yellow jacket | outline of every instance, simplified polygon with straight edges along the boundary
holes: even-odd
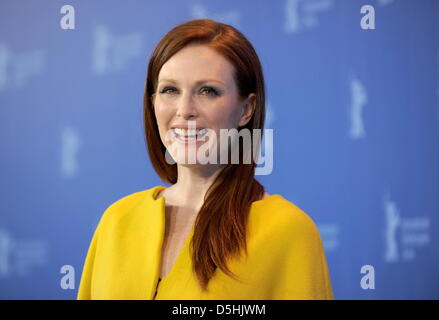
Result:
[[[228,259],[228,267],[242,282],[236,281],[217,268],[209,283],[207,293],[202,292],[192,271],[189,250],[189,242],[193,234],[193,229],[169,273],[158,283],[161,257],[161,250],[165,227],[165,201],[163,197],[155,199],[159,191],[166,187],[157,186],[150,189],[131,194],[115,202],[106,209],[93,236],[85,261],[77,299],[153,299],[157,290],[155,299],[170,300],[237,300],[333,299],[331,283],[321,238],[315,224],[308,215],[292,203],[277,194],[252,203],[249,219],[248,257]]]

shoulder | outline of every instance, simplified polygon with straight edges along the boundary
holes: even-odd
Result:
[[[154,195],[158,190],[160,186],[156,186],[151,188],[144,190],[139,191],[126,195],[107,206],[100,219],[99,226],[101,229],[105,225],[111,224],[123,218],[137,207],[146,202],[153,200]]]
[[[311,237],[319,237],[319,233],[316,225],[312,218],[305,211],[295,204],[278,194],[274,194],[265,199],[258,201],[252,205],[251,216],[252,222],[254,227],[289,238],[305,237],[309,239]]]

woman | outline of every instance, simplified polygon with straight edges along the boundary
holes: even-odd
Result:
[[[231,161],[238,142],[234,138],[218,141],[222,130],[233,132],[253,131],[264,127],[265,105],[265,93],[262,69],[256,52],[245,36],[231,26],[206,19],[188,21],[174,28],[157,45],[149,62],[144,97],[144,122],[147,147],[154,168],[158,174],[170,187],[158,186],[126,196],[109,206],[103,215],[93,237],[85,262],[78,295],[79,299],[333,299],[330,278],[322,244],[317,228],[308,215],[278,194],[269,195],[255,178],[255,158],[245,162],[256,139],[251,135],[252,143],[238,143],[238,163]],[[188,161],[190,152],[197,155],[194,162]],[[203,156],[215,161],[206,162]]]

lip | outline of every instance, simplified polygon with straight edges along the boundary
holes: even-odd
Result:
[[[186,145],[193,144],[197,144],[201,142],[205,142],[204,139],[197,138],[193,140],[184,140],[180,139],[177,133],[172,130],[173,134],[173,136],[178,143]],[[175,128],[179,128],[181,127],[177,127]],[[204,137],[205,135],[201,136]]]
[[[205,128],[207,127],[200,126],[196,126],[180,125],[175,125],[171,126],[171,129],[177,128],[189,130],[187,129],[193,129],[200,130]]]
[[[188,145],[193,145],[198,144],[204,142],[204,141],[199,139],[191,140],[182,140],[177,136],[175,136],[175,142],[176,140],[179,144]]]

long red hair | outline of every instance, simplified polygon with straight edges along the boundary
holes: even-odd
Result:
[[[148,153],[154,169],[162,180],[170,184],[175,184],[177,180],[177,164],[169,165],[165,158],[166,149],[161,140],[154,111],[152,96],[156,91],[159,73],[165,62],[181,49],[190,44],[202,44],[214,49],[225,57],[234,67],[234,77],[241,97],[247,97],[251,92],[256,94],[255,110],[251,119],[246,125],[239,127],[238,131],[247,128],[253,133],[253,129],[263,129],[265,114],[265,88],[262,67],[255,50],[251,44],[243,34],[232,26],[207,19],[197,19],[178,25],[166,34],[157,45],[152,54],[149,61],[144,94],[144,128]],[[239,280],[227,267],[227,259],[238,254],[243,250],[247,253],[247,224],[250,207],[253,202],[261,199],[264,193],[264,188],[254,177],[256,164],[252,156],[250,164],[242,162],[243,147],[240,143],[240,160],[238,164],[226,164],[222,169],[206,193],[203,204],[195,220],[194,231],[190,246],[193,270],[203,291],[207,291],[209,280],[213,277],[215,270],[219,268],[228,275]],[[260,140],[255,142],[259,150]],[[251,137],[253,146],[253,134]]]

